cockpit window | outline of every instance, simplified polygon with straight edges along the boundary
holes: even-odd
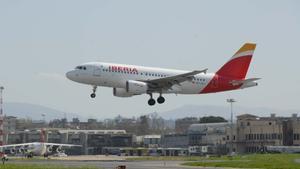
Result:
[[[86,70],[86,67],[84,66],[78,66],[74,69],[85,70]]]

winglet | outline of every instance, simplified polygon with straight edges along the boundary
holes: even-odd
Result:
[[[197,70],[193,71],[193,73],[198,74],[202,73],[206,74],[208,69],[207,68],[202,70]]]

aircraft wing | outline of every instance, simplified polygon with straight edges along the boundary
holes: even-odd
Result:
[[[52,146],[65,147],[82,147],[82,145],[68,144],[53,143],[52,143],[42,143],[47,146]]]
[[[28,146],[32,144],[33,143],[24,143],[20,144],[14,144],[4,145],[0,146],[0,148],[8,148],[21,147]]]
[[[150,90],[167,89],[171,88],[174,84],[176,84],[180,85],[180,83],[185,81],[189,81],[193,79],[195,75],[202,73],[206,73],[208,69],[203,69],[205,70],[197,70],[181,74],[173,76],[156,79],[143,81],[146,82],[149,86]]]
[[[238,80],[234,80],[230,82],[233,86],[235,86],[239,85],[244,84],[255,81],[262,79],[260,78],[248,78],[250,79]]]

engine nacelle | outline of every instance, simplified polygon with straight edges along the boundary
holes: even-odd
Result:
[[[51,146],[47,147],[47,151],[48,153],[52,153],[53,152],[53,148],[54,147]]]
[[[242,89],[250,87],[253,87],[258,85],[258,83],[254,81],[250,81],[252,82],[248,82],[242,85],[241,88]]]
[[[128,80],[126,83],[126,91],[129,93],[135,94],[136,95],[146,93],[148,89],[148,85],[147,83],[133,80]]]
[[[28,150],[26,148],[22,147],[18,149],[18,153],[23,153],[21,154],[27,153]]]
[[[10,154],[15,154],[16,153],[16,149],[10,149]]]
[[[139,95],[147,92],[148,88],[148,87],[147,83],[138,81],[130,80],[129,79],[126,83],[126,88],[113,88],[113,95],[117,97],[130,97],[134,95]]]
[[[127,92],[126,89],[122,88],[113,88],[113,95],[117,97],[130,97],[134,95],[134,94]]]
[[[62,151],[62,147],[60,146],[58,147],[57,147],[56,151],[57,153],[61,153]]]

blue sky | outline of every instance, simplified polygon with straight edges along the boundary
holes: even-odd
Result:
[[[300,81],[299,70],[300,57],[298,56],[300,33],[300,20],[299,1],[261,1],[257,0],[245,1],[221,1],[211,0],[207,1],[161,0],[142,1],[70,0],[53,0],[49,1],[39,0],[0,0],[0,84],[5,86],[5,102],[23,102],[44,105],[64,111],[77,113],[99,118],[111,117],[120,114],[129,117],[156,111],[161,112],[188,104],[205,105],[226,105],[225,98],[232,97],[237,98],[239,106],[256,107],[267,107],[279,109],[300,109],[299,101],[300,89],[299,85]],[[258,87],[237,91],[216,94],[187,96],[166,95],[166,104],[151,107],[147,105],[148,96],[144,95],[125,99],[112,97],[112,89],[106,88],[100,88],[97,93],[97,98],[93,100],[88,97],[92,87],[70,82],[64,77],[64,73],[82,62],[97,61],[112,62],[169,68],[185,69],[190,70],[208,68],[210,72],[215,71],[224,64],[241,45],[246,42],[254,42],[258,45],[247,77],[263,77]]]

